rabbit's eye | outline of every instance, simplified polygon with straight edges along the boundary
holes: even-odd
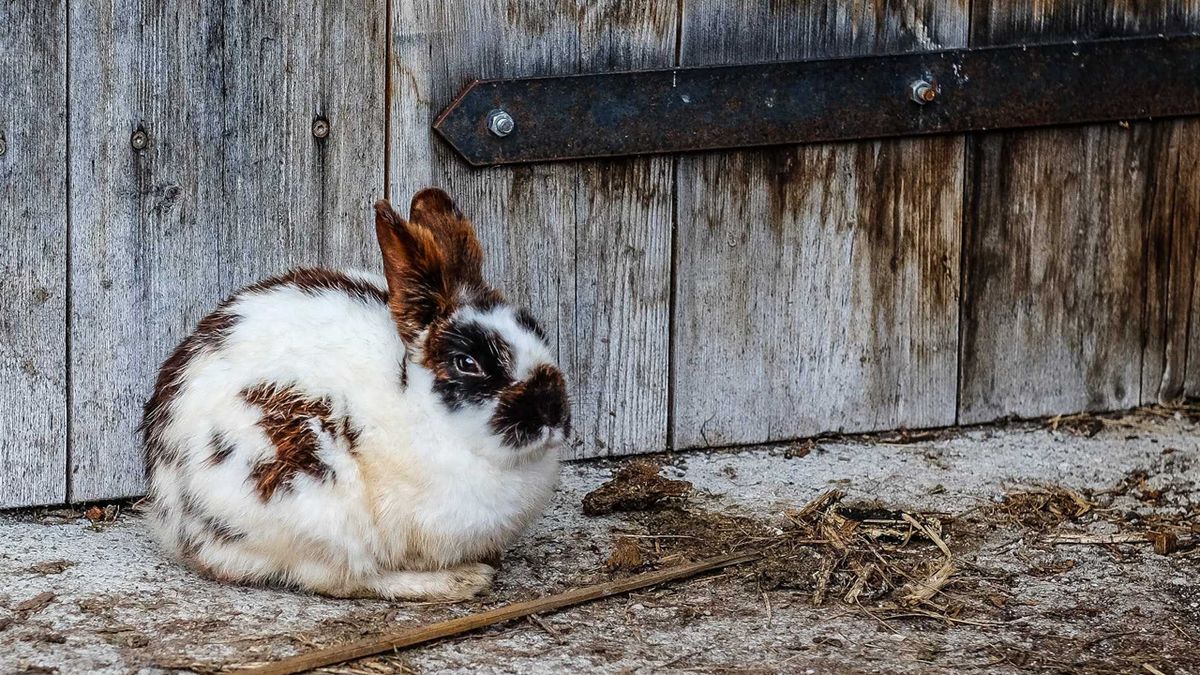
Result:
[[[454,360],[454,367],[461,373],[467,375],[482,375],[482,370],[476,360],[469,356],[463,355],[457,355]]]

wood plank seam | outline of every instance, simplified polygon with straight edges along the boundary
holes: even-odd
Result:
[[[71,172],[72,147],[71,142],[71,61],[73,57],[69,8],[64,10],[64,47],[66,51],[66,66],[64,70],[64,93],[65,109],[64,132],[64,165],[65,249],[64,253],[66,264],[63,271],[65,292],[64,305],[64,324],[65,428],[65,465],[63,469],[64,498],[67,503],[73,503],[73,482],[71,478],[75,418],[73,404],[74,398],[72,350],[74,296],[71,271],[73,266],[72,251],[72,233],[73,216],[71,202],[72,195]]]

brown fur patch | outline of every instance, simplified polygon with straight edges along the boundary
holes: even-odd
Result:
[[[263,501],[268,501],[279,488],[287,489],[294,477],[302,473],[323,480],[330,478],[333,470],[320,460],[321,439],[312,422],[317,422],[321,431],[332,436],[342,436],[350,440],[357,439],[357,433],[344,418],[334,418],[329,399],[311,397],[293,388],[269,383],[263,383],[241,392],[243,400],[261,409],[260,426],[274,445],[275,457],[260,462],[251,469],[250,477]]]
[[[510,447],[519,447],[533,440],[547,427],[563,429],[565,435],[570,436],[570,403],[566,388],[565,378],[557,368],[544,364],[536,367],[527,379],[508,388],[500,395],[498,404],[490,422],[492,430],[501,435]]]
[[[195,331],[183,340],[161,367],[151,397],[144,406],[144,415],[140,429],[143,435],[147,475],[159,463],[172,463],[178,461],[179,451],[163,442],[162,431],[167,424],[169,408],[181,390],[183,372],[194,357],[204,351],[217,349],[235,325],[238,317],[227,311],[232,299],[225,301],[213,312],[200,321]]]
[[[435,236],[425,227],[404,221],[385,199],[376,203],[376,230],[389,290],[388,304],[400,335],[407,342],[412,342],[424,327],[428,325],[440,314],[444,314],[454,304],[442,250]]]
[[[140,431],[143,435],[147,474],[160,463],[178,461],[180,451],[164,443],[161,437],[163,428],[167,425],[169,408],[182,389],[182,373],[197,354],[218,348],[237,322],[238,316],[230,311],[231,305],[242,295],[260,293],[282,286],[291,286],[308,293],[314,293],[325,290],[337,291],[366,302],[387,303],[388,296],[386,292],[370,283],[333,270],[310,268],[299,268],[258,282],[242,289],[222,302],[215,310],[199,322],[195,330],[181,342],[160,369],[151,398],[146,402]],[[210,461],[218,464],[228,453],[216,448]]]
[[[444,344],[447,330],[451,323],[445,318],[441,318],[432,323],[429,327],[422,353],[421,365],[432,372],[435,379],[446,379],[449,375],[448,364],[443,357],[445,350]]]
[[[244,289],[240,294],[260,293],[282,286],[291,286],[309,294],[313,294],[328,290],[336,291],[360,300],[382,304],[387,303],[387,292],[371,283],[335,270],[319,268],[296,268],[282,274],[262,280]]]

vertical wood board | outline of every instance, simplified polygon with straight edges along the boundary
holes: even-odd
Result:
[[[819,433],[952,424],[955,401],[959,236],[963,159],[961,138],[940,138],[808,146],[681,157],[679,161],[673,357],[674,361],[673,431],[676,448],[751,443]],[[691,66],[927,50],[966,46],[967,2],[776,4],[690,0],[685,2],[681,49],[682,65]]]
[[[566,0],[423,2],[392,0],[389,193],[402,209],[412,194],[428,184],[446,188],[476,225],[485,249],[485,273],[512,301],[528,305],[544,326],[570,380],[574,407],[575,457],[655,451],[665,448],[667,318],[670,222],[670,161],[663,158],[529,166],[482,170],[470,168],[430,132],[431,119],[473,79],[561,74],[670,65],[674,50],[676,3],[573,2]]]
[[[66,498],[65,475],[67,462],[66,281],[68,225],[66,183],[66,10],[64,1],[0,3],[0,221],[4,234],[4,245],[0,247],[0,508],[63,502]]]
[[[71,169],[72,261],[72,417],[71,498],[75,501],[136,495],[143,491],[141,450],[135,431],[158,366],[170,351],[221,298],[245,284],[296,265],[363,263],[372,240],[370,206],[383,187],[383,68],[385,7],[382,0],[347,3],[313,0],[229,4],[221,2],[167,3],[120,0],[111,4],[79,3],[71,5]],[[331,134],[321,141],[312,135],[313,120],[320,116],[330,119]],[[131,133],[145,131],[149,144],[143,151],[132,148]]]
[[[1193,398],[1200,398],[1200,273],[1195,273],[1193,281],[1194,285],[1192,289],[1189,328],[1189,339],[1187,344],[1184,385],[1184,395]],[[1196,257],[1200,257],[1200,242],[1196,249]],[[1197,260],[1194,256],[1193,261]]]
[[[1147,227],[1146,296],[1146,320],[1142,369],[1142,403],[1177,403],[1186,396],[1200,396],[1200,388],[1189,384],[1189,371],[1200,367],[1192,358],[1200,358],[1193,349],[1189,358],[1189,337],[1194,342],[1197,338],[1194,322],[1196,318],[1194,288],[1199,283],[1197,258],[1200,253],[1200,119],[1181,119],[1154,124],[1149,148],[1147,192],[1143,212]]]

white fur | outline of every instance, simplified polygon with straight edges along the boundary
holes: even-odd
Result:
[[[288,285],[237,297],[229,310],[240,317],[219,348],[197,354],[183,372],[181,390],[169,409],[161,441],[181,451],[183,462],[158,464],[151,475],[156,534],[170,550],[181,555],[186,533],[199,525],[183,506],[186,494],[201,513],[245,535],[234,542],[209,537],[188,557],[215,576],[226,580],[283,582],[325,594],[403,598],[462,598],[488,586],[492,571],[480,559],[500,552],[544,506],[556,484],[561,433],[547,435],[543,442],[519,451],[502,446],[488,426],[489,409],[448,410],[431,390],[433,375],[412,358],[407,363],[408,387],[400,385],[400,363],[407,353],[386,306],[331,290],[312,295]],[[263,382],[289,385],[316,398],[327,397],[337,415],[347,415],[361,432],[354,452],[325,432],[320,457],[333,469],[334,479],[322,481],[302,474],[264,503],[248,475],[255,462],[274,456],[275,448],[259,426],[259,410],[243,401],[240,392]],[[552,363],[547,347],[519,327],[510,308],[502,307],[471,317],[494,328],[512,342],[517,378],[540,363]],[[218,463],[211,463],[213,433],[222,433],[233,445],[232,455]],[[355,273],[383,290],[382,278]]]

